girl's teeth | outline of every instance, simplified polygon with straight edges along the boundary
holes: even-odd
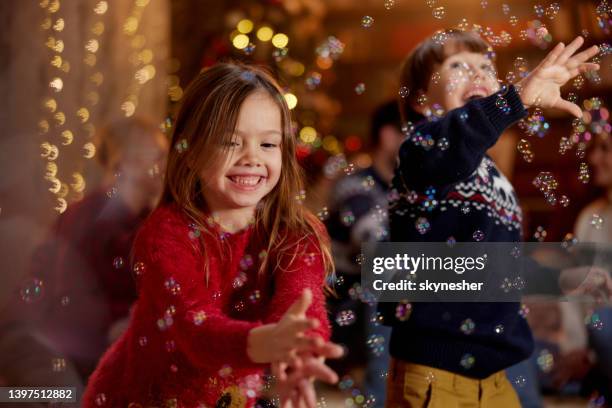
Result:
[[[260,181],[261,177],[241,177],[235,176],[230,178],[236,183],[241,185],[252,186],[256,185],[259,181]]]

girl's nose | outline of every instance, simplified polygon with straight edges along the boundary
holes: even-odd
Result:
[[[239,165],[256,167],[254,166],[261,166],[261,161],[254,146],[245,146],[243,154],[239,161]]]

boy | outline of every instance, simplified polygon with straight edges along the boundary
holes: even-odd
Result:
[[[393,182],[397,198],[390,203],[391,241],[404,242],[430,241],[435,242],[453,241],[516,242],[521,240],[521,212],[513,187],[486,154],[506,128],[525,116],[528,107],[557,108],[581,118],[582,112],[578,106],[561,98],[560,87],[581,72],[598,69],[599,65],[585,62],[599,52],[596,46],[575,54],[584,41],[580,36],[566,46],[558,44],[531,73],[514,86],[500,88],[488,44],[474,33],[450,30],[423,41],[408,57],[403,67],[401,80],[402,112],[405,120],[414,120],[415,112],[430,119],[416,125],[400,148],[399,163]],[[390,344],[391,363],[388,384],[386,407],[404,407],[490,406],[519,407],[520,402],[502,370],[530,356],[534,344],[526,320],[519,316],[519,303],[413,303],[410,317],[403,322],[394,317],[394,304],[382,303],[386,324],[393,326]],[[474,327],[468,336],[460,327],[469,318]]]

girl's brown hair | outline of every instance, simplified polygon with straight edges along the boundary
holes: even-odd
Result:
[[[324,227],[321,222],[296,199],[303,189],[303,174],[296,157],[296,142],[292,131],[291,116],[281,88],[271,74],[260,67],[230,62],[218,64],[202,71],[186,89],[173,131],[172,146],[168,159],[163,192],[160,205],[176,203],[196,226],[205,233],[213,234],[205,222],[207,207],[202,194],[200,176],[202,170],[212,166],[229,153],[227,147],[232,139],[241,105],[249,95],[255,92],[264,92],[270,95],[280,109],[282,121],[282,164],[280,178],[273,190],[258,204],[255,216],[255,237],[267,243],[267,255],[260,264],[259,277],[267,277],[266,271],[275,269],[271,258],[278,259],[297,245],[293,238],[314,239],[320,248],[327,277],[333,273],[333,266],[327,234],[322,234]],[[206,266],[206,276],[208,281],[208,266]]]
[[[485,54],[491,50],[491,46],[475,32],[456,29],[447,29],[436,33],[419,44],[411,51],[402,64],[400,79],[400,87],[408,88],[409,94],[404,98],[399,99],[403,122],[409,121],[414,122],[424,117],[413,110],[412,106],[416,105],[419,94],[427,92],[430,79],[434,71],[436,64],[442,64],[449,56],[462,51],[467,51]]]

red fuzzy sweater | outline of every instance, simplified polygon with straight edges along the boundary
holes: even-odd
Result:
[[[323,290],[324,272],[320,248],[313,237],[299,237],[291,234],[292,249],[282,254],[266,254],[266,240],[256,238],[253,226],[233,234],[225,233],[212,220],[207,221],[210,233],[194,229],[177,207],[169,206],[156,209],[140,228],[134,243],[133,273],[137,281],[139,297],[135,305],[128,330],[107,350],[90,378],[83,399],[83,407],[214,407],[221,397],[223,406],[252,406],[261,388],[264,365],[253,363],[246,353],[247,335],[250,330],[262,324],[276,322],[307,286],[313,293],[313,303],[306,314],[321,321],[317,334],[328,340],[329,330]],[[273,256],[274,276],[263,283],[257,280],[258,263],[266,256]],[[208,284],[205,269],[206,259],[209,267]],[[204,242],[202,250],[200,233]]]

